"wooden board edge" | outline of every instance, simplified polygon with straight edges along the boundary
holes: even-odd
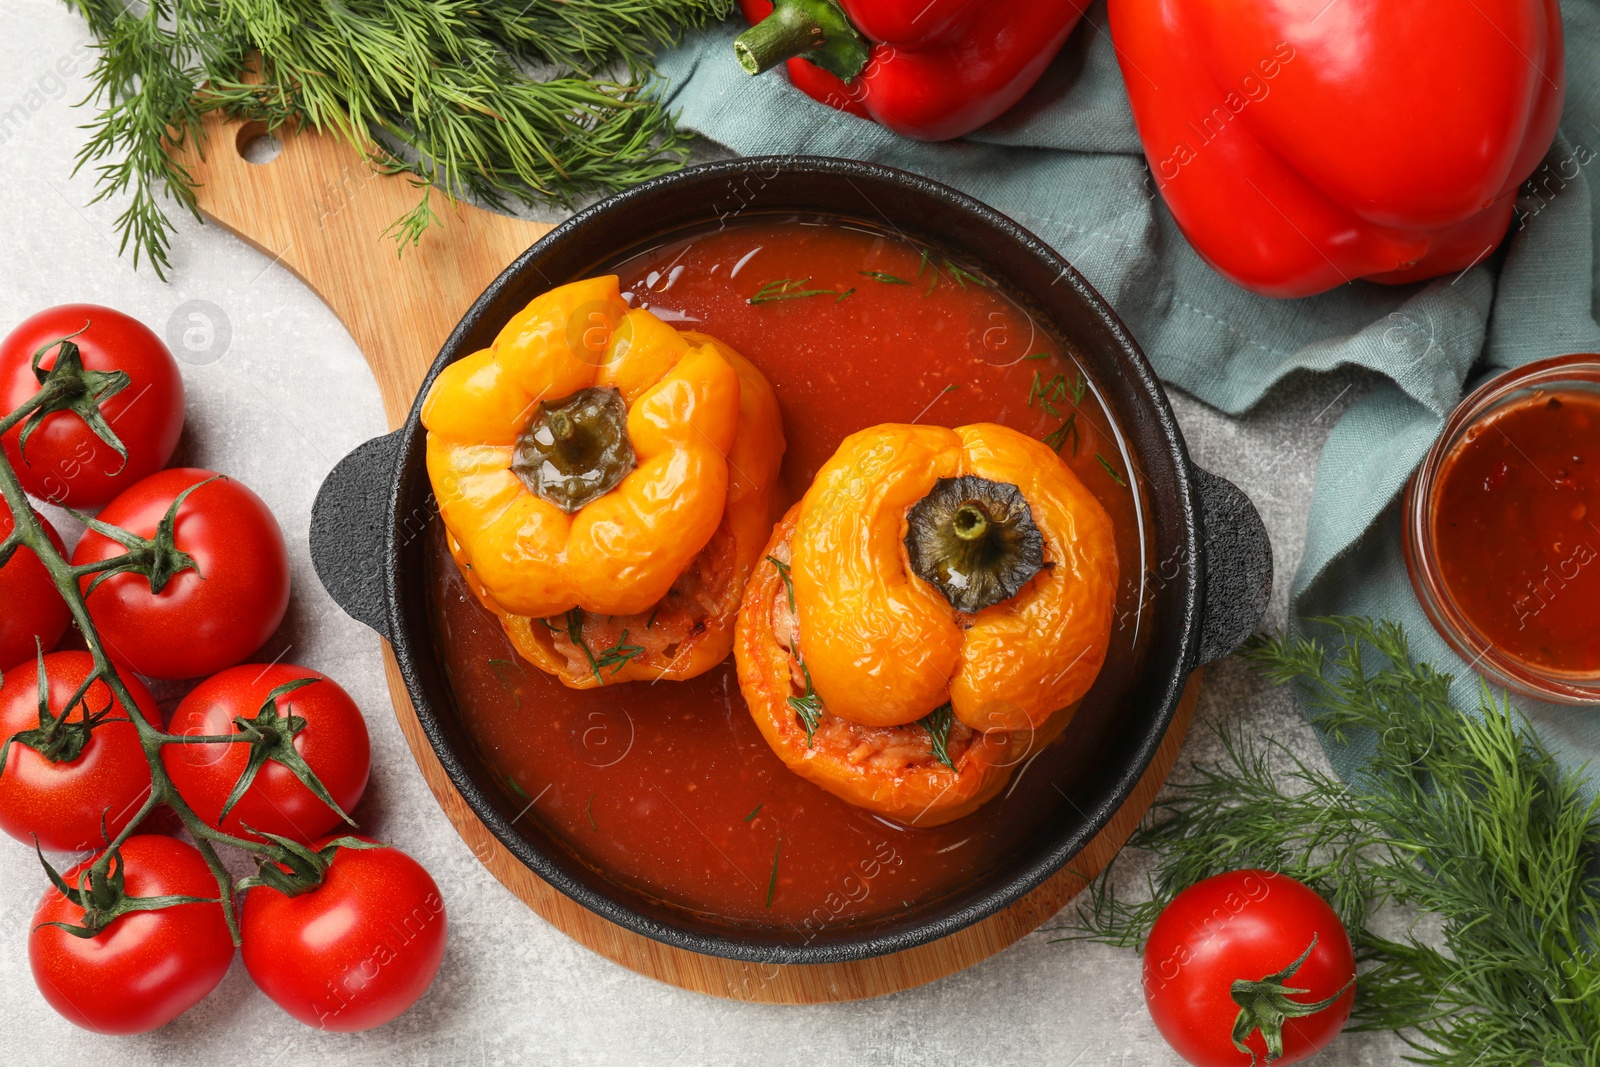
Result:
[[[1200,693],[1202,670],[1190,677],[1165,737],[1130,797],[1072,863],[1010,907],[946,938],[884,957],[833,964],[783,965],[728,960],[696,953],[657,942],[601,918],[540,879],[494,837],[465,802],[437,758],[415,712],[393,653],[385,642],[384,665],[396,716],[420,770],[447,817],[476,857],[506,888],[558,929],[591,950],[639,974],[691,991],[734,1000],[775,1004],[814,1004],[871,998],[914,988],[963,970],[1007,948],[1054,916],[1109,864],[1143,818],[1171,772],[1186,737]]]

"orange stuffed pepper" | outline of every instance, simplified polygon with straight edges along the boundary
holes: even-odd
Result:
[[[1109,645],[1118,567],[1112,524],[1104,509],[1050,447],[1001,425],[980,424],[956,428],[883,424],[848,437],[775,531],[741,606],[736,654],[741,689],[763,737],[790,769],[849,802],[911,824],[930,827],[966,815],[997,793],[1019,761],[1060,732],[1100,671]]]
[[[775,394],[762,374],[733,349],[708,336],[678,331],[646,310],[629,310],[613,275],[563,285],[535,299],[503,328],[489,347],[441,371],[423,406],[429,474],[454,557],[479,600],[495,613],[522,657],[575,689],[632,680],[686,679],[723,661],[731,648],[738,605],[771,528],[779,464],[785,447]]]

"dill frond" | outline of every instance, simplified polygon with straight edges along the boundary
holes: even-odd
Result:
[[[1412,1048],[1414,1061],[1444,1067],[1594,1065],[1600,1062],[1600,824],[1575,775],[1564,771],[1507,701],[1484,689],[1478,709],[1463,712],[1449,702],[1450,677],[1411,660],[1403,631],[1395,624],[1344,618],[1321,620],[1338,644],[1332,651],[1314,640],[1281,638],[1261,642],[1247,654],[1270,679],[1299,687],[1314,720],[1338,740],[1366,739],[1378,755],[1349,786],[1306,765],[1277,743],[1248,741],[1236,727],[1222,727],[1223,757],[1191,781],[1170,788],[1129,844],[1156,857],[1147,900],[1119,900],[1105,875],[1095,883],[1068,936],[1139,947],[1160,911],[1183,889],[1204,877],[1242,867],[1267,867],[1304,881],[1329,899],[1348,926],[1361,964],[1354,1027],[1396,1031]],[[1374,928],[1374,913],[1387,904],[1429,915],[1439,923],[1439,936],[1386,937]]]
[[[99,199],[132,197],[116,224],[124,246],[165,277],[173,227],[162,200],[195,212],[193,176],[172,158],[171,149],[201,135],[200,119],[210,109],[266,123],[270,131],[291,122],[335,132],[369,155],[375,168],[410,173],[452,197],[471,197],[497,210],[549,202],[566,205],[582,194],[615,191],[674,169],[688,157],[685,140],[660,102],[645,93],[653,49],[731,10],[731,0],[535,0],[501,5],[462,0],[155,0],[137,8],[128,0],[69,0],[100,43],[91,96],[100,109],[76,165],[96,170]],[[390,229],[402,245],[415,242],[436,218],[426,199]]]

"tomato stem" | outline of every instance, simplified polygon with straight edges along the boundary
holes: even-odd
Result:
[[[13,514],[14,529],[0,545],[0,563],[21,546],[30,549],[49,573],[92,657],[93,667],[61,712],[37,731],[48,741],[69,725],[87,732],[106,721],[125,721],[94,714],[83,704],[94,682],[103,682],[113,694],[107,709],[117,706],[128,710],[151,774],[150,790],[136,815],[115,835],[93,866],[102,878],[108,877],[117,851],[157,807],[164,804],[175,813],[192,838],[216,880],[225,920],[236,946],[240,941],[235,902],[239,886],[213,846],[224,845],[253,854],[262,863],[291,863],[296,854],[284,844],[234,836],[206,824],[181,796],[168,774],[160,752],[168,744],[232,744],[251,741],[247,734],[188,736],[168,734],[136,711],[138,706],[112,662],[90,616],[80,582],[85,577],[132,570],[143,572],[154,586],[178,572],[187,558],[172,545],[171,530],[182,497],[173,504],[156,539],[147,541],[115,527],[113,537],[129,550],[110,559],[73,567],[55,547],[29,501],[8,455],[0,452],[0,496]],[[0,419],[0,436],[48,407],[77,414],[121,454],[123,449],[96,406],[116,392],[114,376],[97,379],[102,387],[62,408],[60,388],[52,385],[58,378],[41,379],[41,389],[27,401]],[[295,771],[318,796],[327,793],[307,766]],[[68,339],[55,343],[63,346],[57,364],[77,356]],[[165,898],[152,898],[144,907],[166,907]],[[74,706],[81,708],[81,719],[67,722]],[[7,749],[26,732],[0,741]],[[93,936],[93,921],[78,936]],[[105,524],[89,520],[89,524],[105,533]],[[126,910],[139,910],[140,901],[132,900]],[[38,670],[43,681],[43,651]],[[92,905],[85,915],[94,921]],[[40,715],[49,715],[47,702]]]

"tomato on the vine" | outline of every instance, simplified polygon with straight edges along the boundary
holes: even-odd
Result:
[[[350,813],[364,792],[370,769],[370,741],[361,710],[341,687],[318,672],[286,664],[247,664],[228,669],[202,682],[177,706],[168,732],[187,736],[250,735],[251,742],[174,744],[164,747],[163,762],[178,792],[200,818],[230,834],[244,837],[257,830],[308,842],[341,825],[340,814],[315,795],[294,772],[301,760],[342,811]],[[224,806],[253,763],[258,767],[249,786],[219,822]],[[311,683],[288,690],[302,679]]]
[[[76,412],[58,411],[47,415],[30,435],[25,450],[19,445],[24,426],[16,427],[0,441],[25,490],[42,499],[75,507],[102,505],[126,487],[164,467],[177,445],[184,421],[184,386],[176,363],[163,341],[144,324],[114,309],[88,304],[74,304],[48,308],[25,320],[0,341],[0,412],[14,411],[40,391],[40,382],[31,362],[39,350],[71,335],[87,371],[126,371],[130,384],[98,405],[103,416],[127,451],[126,463]],[[54,368],[60,348],[50,348],[39,362],[42,370]]]
[[[204,998],[222,980],[235,950],[218,899],[218,884],[197,848],[161,835],[134,835],[121,845],[122,894],[136,898],[179,896],[207,898],[205,903],[181,903],[155,910],[133,911],[118,915],[92,937],[80,937],[50,923],[82,927],[93,918],[83,905],[70,900],[57,888],[48,889],[37,908],[27,945],[35,982],[48,1003],[69,1022],[102,1034],[137,1034],[163,1026]],[[92,859],[77,865],[61,877],[73,889],[86,888],[80,877],[92,865]]]
[[[1287,876],[1262,870],[1240,870],[1204,879],[1180,893],[1155,920],[1145,949],[1143,975],[1147,1006],[1160,1033],[1177,1052],[1196,1067],[1247,1067],[1265,1062],[1285,1066],[1307,1058],[1331,1043],[1347,1022],[1355,997],[1355,962],[1351,942],[1336,912],[1315,891]]]
[[[258,987],[294,1018],[319,1029],[342,1032],[364,1031],[391,1021],[419,999],[431,983],[442,961],[447,939],[446,910],[437,886],[420,863],[394,848],[336,848],[320,886],[292,897],[265,885],[247,890],[240,916],[243,962]]]
[[[0,569],[0,655],[0,670],[6,670],[34,658],[39,647],[49,652],[60,640],[71,622],[71,615],[44,565],[30,548],[22,545]],[[10,535],[14,526],[13,515],[4,502],[0,500],[0,542]],[[55,528],[42,516],[36,516],[58,553],[65,554],[63,543]]]
[[[7,672],[0,693],[0,742],[8,742],[0,768],[0,828],[18,840],[54,851],[74,851],[103,845],[107,835],[114,836],[127,825],[149,795],[152,777],[135,727],[105,681],[96,681],[62,721],[41,726],[36,668],[25,663]],[[90,653],[79,651],[60,651],[43,656],[51,717],[60,718],[68,701],[94,668]],[[152,725],[160,726],[160,711],[148,690],[125,668],[119,674],[140,712]],[[102,716],[115,721],[96,722],[87,731],[82,724],[86,714],[92,721]]]
[[[155,536],[164,516],[182,492],[198,485],[178,509],[172,530],[175,550],[191,558],[194,566],[172,574],[158,594],[145,574],[117,573],[87,593],[88,610],[107,649],[141,674],[165,680],[205,676],[241,662],[264,644],[284,618],[290,597],[289,561],[282,531],[264,502],[240,482],[197,468],[176,468],[159,472],[128,488],[102,510],[97,519],[147,539]],[[106,560],[127,550],[116,541],[92,529],[86,532],[73,553],[74,566]],[[81,586],[88,591],[94,579],[85,576]]]

